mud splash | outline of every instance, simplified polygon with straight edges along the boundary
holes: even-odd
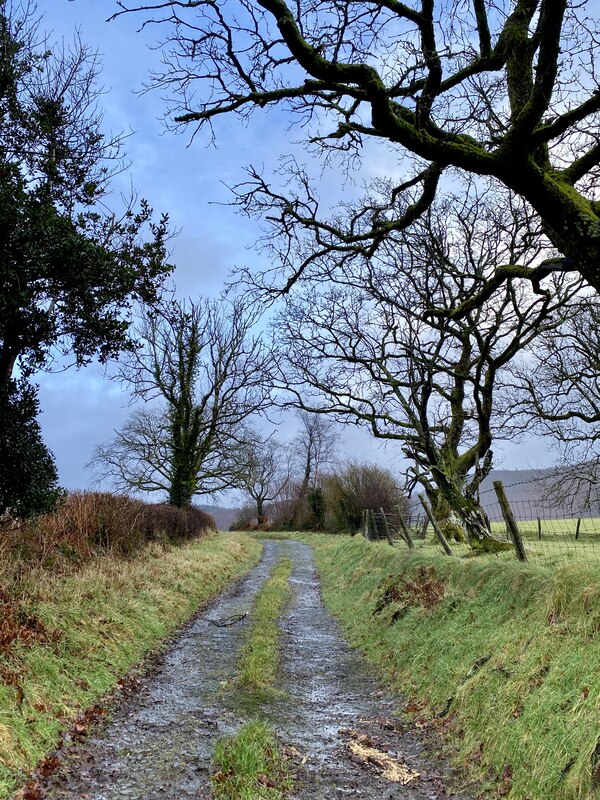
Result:
[[[438,800],[460,796],[449,794],[439,770],[433,767],[415,735],[398,731],[387,722],[399,701],[383,693],[357,653],[350,650],[343,641],[336,622],[324,608],[310,548],[297,542],[265,541],[262,561],[252,572],[188,626],[149,673],[141,679],[138,691],[115,707],[112,719],[90,734],[85,742],[69,749],[61,766],[45,787],[48,798],[100,800],[199,800],[210,797],[211,759],[217,739],[232,734],[244,720],[244,711],[228,707],[227,684],[235,676],[236,662],[245,634],[244,622],[226,627],[210,626],[205,619],[226,620],[249,612],[256,594],[281,555],[291,558],[295,566],[291,580],[295,596],[281,623],[283,629],[279,687],[286,695],[263,710],[299,770],[293,800],[320,800],[351,797],[384,800]],[[380,763],[395,763],[411,777],[405,786],[386,778],[375,757],[361,759],[348,745],[355,740],[383,756]]]

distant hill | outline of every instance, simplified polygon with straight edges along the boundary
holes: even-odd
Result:
[[[575,497],[572,502],[561,501],[552,487],[560,480],[560,475],[555,469],[529,469],[527,470],[493,470],[482,483],[480,489],[481,503],[492,522],[501,519],[501,513],[493,486],[493,481],[502,481],[510,504],[516,517],[522,520],[534,520],[538,517],[545,519],[551,518],[594,517],[600,515],[600,508],[596,505],[589,506],[583,497]],[[423,515],[420,505],[413,495],[413,506],[417,516]]]
[[[238,515],[240,509],[236,508],[231,508],[212,505],[200,505],[201,510],[211,515],[215,520],[218,529],[224,531],[228,531],[231,525]]]
[[[568,488],[563,494],[561,482],[571,487],[574,481],[568,479],[565,473],[555,469],[538,469],[534,470],[494,470],[481,485],[481,501],[484,506],[492,506],[488,513],[492,519],[500,518],[492,481],[502,481],[509,501],[516,516],[521,519],[587,517],[597,517],[600,513],[600,509],[597,502],[590,504],[583,490],[569,494]]]

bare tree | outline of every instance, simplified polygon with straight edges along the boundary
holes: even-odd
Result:
[[[183,304],[173,302],[160,309],[147,312],[137,333],[142,345],[123,361],[119,377],[132,388],[134,397],[157,405],[136,412],[112,442],[97,449],[93,460],[100,468],[102,477],[112,477],[118,487],[144,491],[165,491],[172,506],[188,506],[195,494],[213,492],[234,485],[237,477],[237,450],[247,445],[245,424],[249,417],[264,409],[270,400],[266,350],[261,341],[250,333],[258,315],[248,310],[241,301],[198,300]]]
[[[300,497],[306,497],[309,490],[317,489],[322,467],[332,462],[336,439],[336,434],[334,421],[316,413],[300,409],[297,414],[301,424],[301,428],[292,445],[296,452],[296,459],[301,471]]]
[[[557,323],[553,315],[579,291],[580,279],[551,275],[551,291],[535,293],[523,285],[502,284],[488,301],[471,307],[460,319],[432,313],[432,308],[453,309],[475,284],[485,281],[502,258],[527,260],[539,254],[529,235],[521,236],[522,217],[503,213],[493,198],[475,195],[432,207],[406,235],[399,234],[378,252],[378,258],[348,258],[332,263],[329,272],[322,261],[320,277],[294,287],[277,321],[276,336],[282,347],[282,382],[304,409],[353,419],[369,428],[375,437],[397,442],[411,463],[410,477],[425,488],[439,513],[454,511],[473,545],[489,543],[489,527],[477,499],[478,486],[492,467],[492,441],[517,434],[520,423],[511,415],[512,396],[503,390],[505,368],[518,353],[531,345],[542,330],[552,330]]]
[[[517,276],[537,283],[554,270],[578,270],[593,287],[600,289],[600,212],[598,201],[600,94],[597,90],[598,47],[592,0],[470,0],[460,4],[440,0],[361,0],[290,3],[285,0],[193,0],[163,0],[153,4],[119,1],[120,13],[144,12],[145,24],[156,23],[164,34],[164,70],[154,82],[169,93],[175,125],[210,128],[224,113],[246,118],[255,110],[284,105],[315,147],[356,158],[369,140],[417,160],[413,171],[387,190],[388,227],[399,231],[432,204],[441,173],[451,165],[466,173],[489,177],[526,199],[540,216],[546,233],[561,255],[542,264],[503,262],[471,290],[485,302],[500,283]],[[411,186],[418,194],[406,205],[400,206],[397,199]],[[386,232],[373,225],[369,235],[375,244]],[[296,209],[292,199],[285,214],[294,221]],[[302,215],[305,225],[314,226],[313,216]],[[357,243],[364,243],[364,233],[358,232]]]
[[[265,510],[265,505],[277,500],[289,483],[291,476],[290,452],[280,443],[270,438],[263,441],[255,431],[253,436],[250,432],[245,436],[249,443],[239,450],[240,464],[237,485],[246,492],[255,504],[257,521],[259,525],[263,525],[267,520]]]
[[[545,479],[548,494],[555,503],[566,506],[597,504],[600,500],[600,306],[597,296],[589,295],[579,298],[578,304],[568,307],[560,316],[560,321],[552,331],[542,332],[533,351],[513,367],[519,401],[515,406],[532,429],[552,438],[558,445],[558,461],[553,475]]]

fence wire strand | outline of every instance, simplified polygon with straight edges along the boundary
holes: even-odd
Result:
[[[600,563],[600,510],[583,507],[573,510],[554,505],[548,500],[535,496],[528,500],[511,498],[510,488],[536,482],[535,479],[505,486],[506,493],[524,545],[528,562],[549,566],[556,566],[575,560],[591,563]],[[441,549],[431,524],[427,523],[423,511],[413,504],[405,520],[417,549],[430,548]],[[394,542],[404,543],[396,512],[386,515],[387,527],[380,512],[376,511],[370,515],[370,524],[364,526],[363,535],[373,540],[387,541],[389,531]],[[488,517],[492,536],[504,542],[512,542],[493,488],[481,493],[480,502]],[[467,555],[470,549],[467,543],[449,540],[455,555]],[[515,550],[508,550],[497,557],[512,559],[516,557]]]

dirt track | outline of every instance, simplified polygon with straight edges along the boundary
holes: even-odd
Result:
[[[394,699],[383,692],[367,671],[359,655],[349,649],[342,640],[336,623],[323,606],[310,548],[297,542],[266,541],[262,561],[247,577],[196,618],[141,680],[138,690],[115,706],[111,720],[92,733],[83,744],[67,749],[62,765],[46,786],[50,798],[101,800],[165,800],[210,798],[211,758],[217,738],[233,733],[244,719],[243,713],[227,708],[224,686],[235,674],[237,656],[244,638],[244,623],[225,627],[210,626],[206,618],[220,620],[249,612],[255,595],[282,553],[294,560],[294,598],[281,623],[283,630],[279,687],[286,696],[262,710],[298,765],[297,788],[289,797],[299,800],[335,798],[376,798],[380,800],[436,800],[466,797],[448,792],[439,768],[416,736],[393,723]],[[382,758],[396,764],[402,776],[420,773],[405,786],[382,776]],[[366,763],[361,763],[360,752],[372,756]]]

